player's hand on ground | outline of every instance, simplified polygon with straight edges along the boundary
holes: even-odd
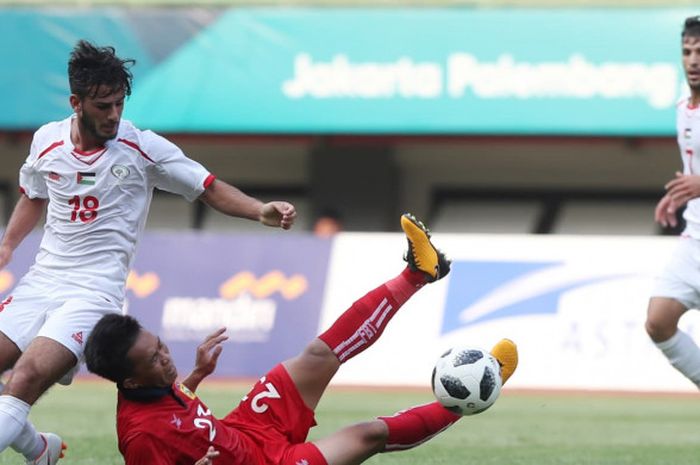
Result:
[[[694,175],[685,175],[679,172],[676,172],[675,178],[667,183],[665,187],[668,196],[672,198],[677,208],[686,204],[689,200],[700,197],[700,176]]]
[[[10,262],[12,258],[13,251],[12,250],[9,246],[1,245],[0,246],[0,270],[4,269]]]
[[[196,355],[195,370],[202,378],[207,376],[215,370],[219,357],[223,349],[222,343],[228,339],[228,336],[224,334],[227,328],[221,328],[209,335],[208,335],[202,343],[198,346]]]
[[[291,204],[284,201],[272,201],[263,205],[260,217],[260,222],[266,226],[279,227],[286,230],[291,228],[296,218],[296,208]]]
[[[196,462],[195,465],[212,465],[213,463],[213,459],[219,456],[219,451],[215,450],[213,446],[210,446],[207,452],[204,457],[203,457]]]
[[[678,206],[670,195],[666,194],[658,203],[655,210],[655,221],[664,227],[677,227],[677,222],[676,213]]]

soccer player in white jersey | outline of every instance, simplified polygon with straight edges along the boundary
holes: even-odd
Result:
[[[700,388],[700,349],[690,336],[678,328],[679,319],[690,308],[700,309],[700,15],[686,19],[682,35],[682,62],[691,96],[681,99],[677,106],[677,136],[684,172],[679,172],[665,185],[666,193],[655,208],[655,220],[665,227],[676,226],[676,211],[683,206],[687,206],[683,215],[686,226],[668,265],[658,278],[649,303],[646,327],[648,334],[672,365]]]
[[[65,447],[58,435],[38,433],[27,419],[31,407],[50,386],[59,381],[68,383],[83,355],[83,346],[96,322],[105,314],[121,312],[126,280],[140,234],[144,226],[154,188],[176,193],[191,201],[199,199],[225,214],[259,221],[264,225],[289,229],[297,216],[293,205],[280,201],[264,203],[217,179],[198,163],[186,157],[178,147],[152,131],[142,131],[121,118],[125,99],[131,92],[131,67],[135,61],[119,59],[112,47],[98,47],[81,40],[72,51],[68,65],[71,104],[74,114],[64,120],[47,124],[35,133],[28,158],[20,170],[20,189],[22,193],[0,243],[0,270],[9,263],[13,252],[46,211],[46,226],[36,262],[11,293],[0,300],[0,372],[13,369],[0,398],[0,453],[9,446],[23,454],[29,464],[54,464]]]

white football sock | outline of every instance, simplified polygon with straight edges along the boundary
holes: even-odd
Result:
[[[655,344],[664,354],[669,360],[672,366],[673,366],[700,388],[700,349],[690,336],[678,329],[675,334],[670,339]]]
[[[11,444],[12,449],[21,454],[30,460],[35,460],[44,450],[47,445],[45,439],[42,438],[41,434],[37,432],[35,428],[30,421],[27,420],[24,425],[23,429],[17,437]]]
[[[31,406],[20,399],[7,395],[0,395],[0,452],[4,451],[15,440],[22,430],[26,422]]]

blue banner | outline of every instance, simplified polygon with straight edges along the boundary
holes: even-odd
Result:
[[[484,10],[456,9],[254,9],[230,11],[154,70],[138,87],[128,113],[134,120],[169,131],[233,132],[409,133],[671,135],[674,130],[674,108],[683,86],[680,65],[680,28],[687,11],[671,10]],[[188,105],[160,104],[187,99]]]
[[[674,132],[674,106],[686,88],[680,62],[680,34],[684,18],[697,12],[680,9],[558,9],[376,8],[258,8],[155,10],[93,9],[4,9],[0,10],[0,25],[5,41],[19,46],[0,48],[0,59],[13,64],[0,72],[0,94],[9,110],[0,114],[0,129],[33,129],[49,120],[63,118],[69,113],[66,62],[76,40],[84,37],[103,45],[114,45],[121,56],[136,58],[134,93],[124,115],[140,126],[162,132],[294,134],[341,133],[376,134],[612,135],[671,136]]]
[[[247,235],[180,233],[147,233],[141,241],[135,262],[127,282],[126,312],[136,317],[147,329],[158,335],[168,344],[181,376],[186,376],[194,365],[196,348],[207,335],[222,327],[228,327],[229,342],[225,342],[216,375],[236,377],[258,377],[275,364],[298,354],[317,334],[330,251],[331,241],[300,234]],[[30,266],[38,249],[40,234],[32,234],[17,251],[10,266],[0,273],[0,296],[7,294]]]
[[[170,348],[179,369],[183,375],[193,367],[196,347],[206,335],[221,327],[227,327],[230,340],[225,346],[217,371],[218,376],[252,377],[262,375],[275,364],[296,355],[316,336],[329,256],[330,242],[300,235],[202,235],[174,233],[170,234],[149,234],[143,240],[128,283],[128,313],[138,318],[144,325],[160,335]]]

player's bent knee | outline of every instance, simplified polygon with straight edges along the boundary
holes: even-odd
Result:
[[[662,342],[667,340],[671,338],[675,333],[677,329],[677,324],[671,324],[659,321],[652,318],[648,318],[645,324],[645,328],[648,334],[652,341],[657,342]]]
[[[18,363],[18,365],[14,368],[3,393],[9,395],[19,398],[32,405],[53,383],[44,376],[33,363]]]
[[[10,395],[23,400],[28,403],[32,404],[43,391],[40,387],[41,383],[40,377],[34,372],[15,368],[5,387],[3,394]]]

